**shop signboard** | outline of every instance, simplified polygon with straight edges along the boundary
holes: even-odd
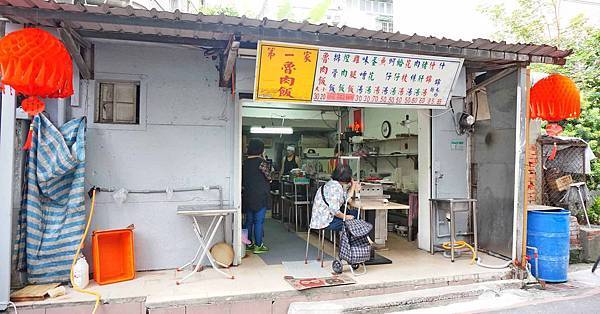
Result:
[[[255,93],[255,100],[304,102],[312,104],[363,107],[399,107],[422,108],[443,108],[449,105],[452,89],[460,73],[464,59],[457,58],[441,57],[339,48],[279,44],[260,41],[259,48]],[[302,57],[310,54],[310,61]],[[289,68],[290,62],[295,67]]]
[[[318,48],[316,47],[267,42],[260,42],[258,47],[255,85],[254,94],[255,100],[259,100],[294,102],[312,102],[312,91],[318,55]]]

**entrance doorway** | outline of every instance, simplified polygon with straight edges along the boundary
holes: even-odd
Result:
[[[269,250],[255,250],[249,244],[246,257],[270,265],[304,261],[308,226],[310,222],[313,200],[320,187],[329,181],[333,170],[340,161],[349,164],[353,171],[354,179],[362,182],[361,199],[382,206],[361,210],[362,217],[374,225],[370,238],[376,243],[372,264],[390,264],[408,252],[417,252],[419,173],[418,110],[401,109],[362,108],[314,106],[274,103],[257,103],[250,100],[242,100],[241,114],[242,118],[242,159],[247,158],[248,143],[252,140],[260,140],[264,145],[263,157],[268,165],[271,180],[270,189],[271,202],[265,218],[263,243]],[[325,232],[326,242],[325,262],[333,259],[333,232]],[[250,235],[252,242],[256,242],[256,234],[248,222],[248,213],[252,208],[244,206],[243,211],[246,217],[242,232]],[[317,254],[317,232],[314,230],[309,248],[309,259],[314,260]]]

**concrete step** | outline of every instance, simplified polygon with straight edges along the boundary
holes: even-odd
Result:
[[[372,296],[350,298],[315,302],[295,302],[290,304],[288,314],[324,314],[347,313],[382,313],[406,310],[422,307],[442,304],[456,300],[462,300],[475,298],[487,292],[498,292],[509,289],[520,289],[522,282],[519,280],[501,280],[499,281],[487,282],[464,285],[451,286],[436,288],[403,292]]]

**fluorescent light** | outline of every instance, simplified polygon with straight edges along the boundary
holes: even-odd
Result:
[[[270,127],[258,126],[254,126],[250,128],[250,133],[255,134],[293,134],[293,129],[290,127]]]

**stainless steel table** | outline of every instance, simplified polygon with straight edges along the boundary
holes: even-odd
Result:
[[[449,236],[447,235],[440,235],[438,230],[439,224],[439,218],[440,204],[447,204],[443,207],[448,209],[450,214],[449,217],[449,232],[451,247],[451,261],[454,262],[455,258],[455,245],[457,236],[456,229],[456,213],[461,212],[466,212],[471,214],[472,224],[471,231],[462,233],[459,236],[473,236],[473,244],[475,252],[478,251],[477,228],[477,218],[476,199],[460,198],[446,198],[444,199],[430,199],[431,204],[430,209],[431,232],[430,249],[431,254],[435,254],[435,240],[440,237]],[[460,206],[457,208],[456,204],[466,204],[466,206]]]

